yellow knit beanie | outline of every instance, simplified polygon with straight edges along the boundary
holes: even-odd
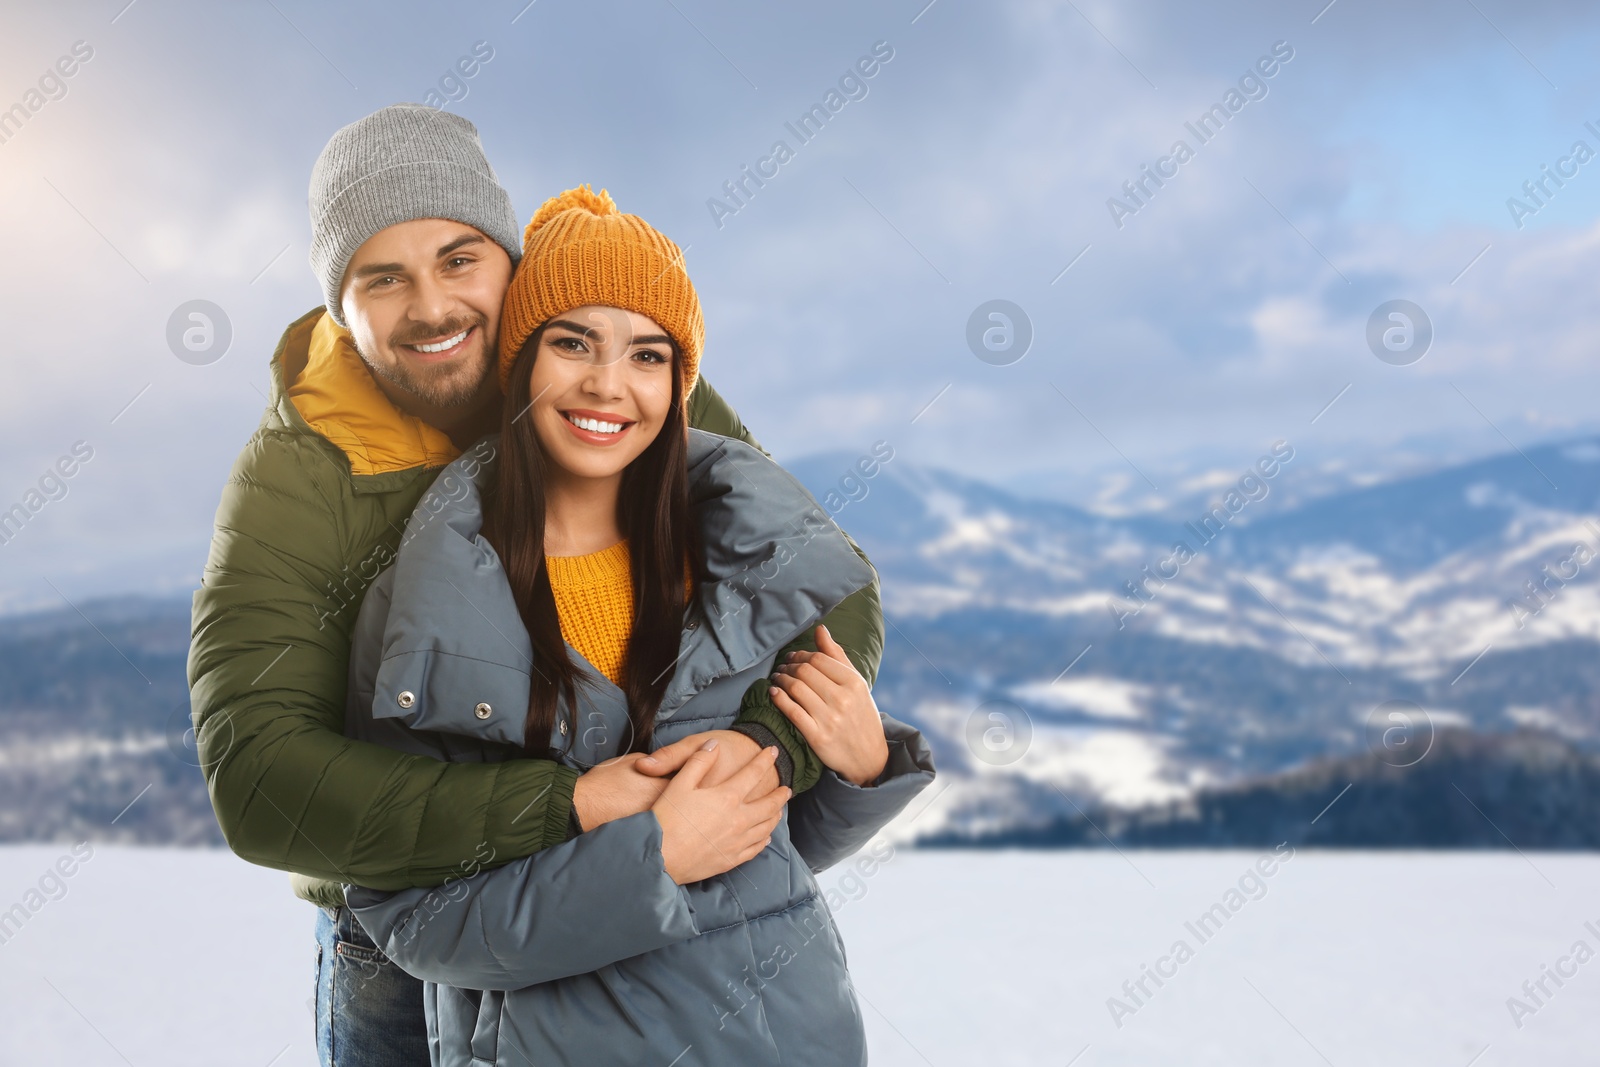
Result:
[[[504,301],[499,339],[499,380],[504,391],[516,356],[536,328],[556,315],[584,305],[612,306],[645,315],[659,324],[680,346],[684,402],[696,381],[704,336],[703,318],[697,294],[685,270],[678,246],[637,216],[620,213],[605,189],[596,194],[585,184],[545,201],[524,231],[523,254]]]

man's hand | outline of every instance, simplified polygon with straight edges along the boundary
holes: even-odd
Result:
[[[731,730],[712,730],[693,734],[658,749],[639,761],[637,769],[641,774],[667,776],[677,771],[710,739],[716,739],[715,764],[706,774],[703,785],[716,786],[726,781],[762,753],[758,744],[746,734]],[[774,765],[768,773],[760,776],[753,795],[765,795],[780,784],[778,774]]]
[[[850,661],[844,650],[820,624],[815,631],[819,652],[793,652],[773,673],[774,686],[770,689],[774,705],[794,723],[823,763],[844,779],[864,787],[880,776],[888,760],[888,747],[880,717],[866,681]]]
[[[641,753],[628,753],[601,763],[580,776],[574,785],[573,803],[581,828],[586,831],[613,820],[648,810],[657,802],[667,784],[664,778],[640,773],[637,764],[642,757]]]
[[[777,754],[776,745],[760,751],[754,759],[719,786],[705,785],[706,776],[717,763],[718,738],[707,739],[685,762],[682,771],[667,781],[662,795],[652,808],[662,828],[662,853],[664,868],[679,886],[721,874],[753,858],[767,847],[792,791],[782,786],[764,791],[757,785],[772,773]]]

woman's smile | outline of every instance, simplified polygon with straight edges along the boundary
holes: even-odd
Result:
[[[603,446],[613,444],[623,439],[635,422],[614,414],[583,409],[566,409],[559,412],[574,435],[582,442]]]

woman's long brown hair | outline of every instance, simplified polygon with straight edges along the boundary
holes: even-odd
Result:
[[[680,349],[672,342],[672,400],[665,424],[655,440],[624,470],[619,493],[618,523],[629,544],[633,591],[633,624],[622,667],[622,685],[630,715],[632,739],[621,751],[648,751],[655,717],[679,655],[686,609],[699,585],[698,563],[688,568],[694,589],[685,591],[686,562],[702,560],[698,532],[689,519],[687,409],[682,389]],[[525,728],[524,753],[535,758],[557,758],[549,741],[563,697],[577,715],[577,683],[585,678],[567,653],[545,559],[546,477],[554,462],[539,442],[531,417],[523,417],[531,407],[531,375],[545,329],[541,325],[522,347],[511,371],[504,411],[500,453],[492,492],[485,496],[483,534],[499,555],[532,646],[534,660]],[[585,725],[576,721],[569,724],[568,747]]]

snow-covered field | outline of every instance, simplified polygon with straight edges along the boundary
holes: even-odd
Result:
[[[1600,884],[1600,856],[1539,854],[1297,853],[1266,877],[1246,878],[1261,852],[921,853],[902,849],[881,865],[854,861],[827,874],[878,1065],[1287,1065],[1487,1067],[1512,1064],[1556,1066],[1600,1063],[1600,960],[1570,956],[1577,941],[1600,951]],[[290,896],[286,875],[253,868],[224,852],[100,847],[36,898],[27,894],[69,849],[61,845],[0,848],[0,909],[44,902],[0,947],[0,1063],[151,1067],[292,1067],[312,1064],[312,909]],[[1216,903],[1227,914],[1203,941],[1185,926]],[[1516,1026],[1506,1002],[1515,995],[1531,1009]],[[1543,977],[1547,994],[1531,1000],[1521,986]],[[1117,1027],[1106,1002],[1113,996],[1128,1006]],[[1181,962],[1169,954],[1180,939],[1193,952]],[[1166,971],[1160,987],[1144,974],[1144,964]],[[1540,972],[1544,966],[1565,971],[1561,986]],[[1137,1001],[1121,987],[1145,978]]]

